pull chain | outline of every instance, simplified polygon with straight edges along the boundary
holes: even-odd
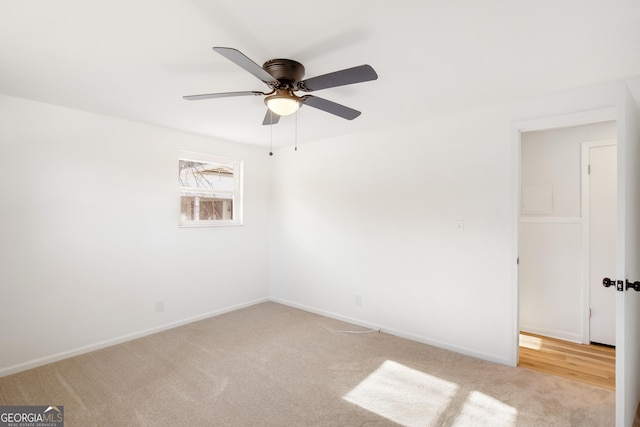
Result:
[[[273,156],[273,117],[273,113],[269,108],[270,122],[271,122],[270,127],[270,147],[269,156]]]
[[[296,111],[295,116],[295,140],[294,142],[295,146],[295,150],[296,152],[298,148],[297,148],[298,130],[298,111]]]

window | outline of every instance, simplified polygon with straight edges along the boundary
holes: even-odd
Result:
[[[181,153],[178,163],[178,182],[180,194],[180,226],[242,225],[241,161],[194,153]]]

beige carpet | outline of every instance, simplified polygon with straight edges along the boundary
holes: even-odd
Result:
[[[6,377],[0,379],[0,405],[64,405],[66,427],[105,426],[371,426],[401,425],[416,426],[614,426],[614,392],[542,373],[490,363],[377,332],[347,333],[339,331],[363,331],[359,327],[274,303],[265,303]]]

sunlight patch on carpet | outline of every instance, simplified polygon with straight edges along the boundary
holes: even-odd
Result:
[[[515,426],[517,418],[517,410],[514,408],[496,399],[477,391],[472,391],[468,396],[461,411],[456,417],[453,426],[505,426]]]
[[[347,394],[343,398],[348,401],[390,420],[403,425],[427,425],[436,420],[444,413],[458,390],[458,385],[392,361],[387,360],[377,369]]]

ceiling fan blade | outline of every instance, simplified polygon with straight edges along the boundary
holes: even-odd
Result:
[[[330,113],[348,120],[352,120],[359,116],[361,112],[331,101],[321,98],[309,95],[302,96],[302,101],[304,104],[324,111]]]
[[[372,67],[368,65],[362,65],[326,74],[304,80],[299,83],[299,90],[309,92],[334,87],[375,80],[379,77]]]
[[[260,66],[236,49],[224,47],[213,47],[213,50],[220,54],[245,70],[252,74],[260,80],[268,84],[271,83],[275,84],[278,81]]]
[[[274,113],[269,109],[268,108],[264,118],[262,125],[273,125],[278,123],[280,118],[279,114]]]
[[[264,95],[264,92],[254,91],[242,91],[240,92],[228,92],[222,93],[204,94],[184,96],[182,97],[186,100],[197,100],[217,98],[233,97],[242,96],[257,96]]]

